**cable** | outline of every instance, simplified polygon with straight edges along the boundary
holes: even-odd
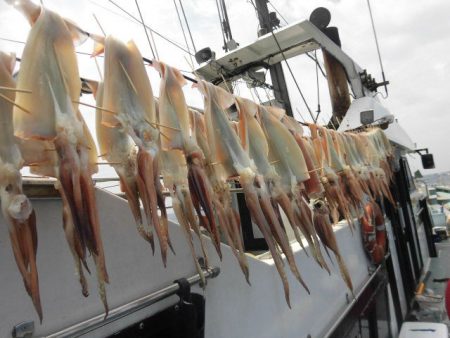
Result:
[[[25,42],[16,40],[5,38],[0,37],[0,40],[10,42],[21,44],[25,45],[27,43]],[[78,54],[81,55],[90,56],[91,58],[92,54],[90,53],[78,51],[74,51]],[[103,55],[99,55],[95,57],[104,57]],[[18,61],[20,61],[19,59]]]
[[[378,40],[376,32],[375,24],[374,23],[373,16],[370,4],[370,0],[367,0],[367,3],[371,21],[372,27],[373,32],[377,50],[378,57],[380,65],[383,81],[386,94],[386,98],[389,96],[385,77],[383,65],[380,50]]]
[[[261,104],[263,103],[258,92],[256,88],[253,88],[255,94],[260,104]]]
[[[316,76],[317,94],[317,99],[318,103],[317,104],[318,106],[316,118],[314,119],[313,120],[314,123],[317,123],[318,118],[321,112],[320,99],[320,94],[319,77],[318,70],[319,66],[317,61],[316,63]],[[318,52],[314,51],[315,56],[314,54],[316,61],[317,59],[317,53]]]
[[[312,60],[314,61],[319,68],[321,72],[325,79],[326,77],[327,79],[327,76],[322,67],[317,58],[317,56],[316,56],[315,57],[310,54],[309,53],[309,52],[304,53]],[[316,55],[316,52],[315,54]]]
[[[194,42],[193,38],[188,21],[184,10],[184,7],[181,0],[179,0],[179,2],[184,18],[191,41],[195,54],[197,51]]]
[[[285,62],[288,69],[294,82],[299,93],[313,121],[314,121],[314,116],[307,102],[294,74],[286,57],[277,38],[274,33],[272,28],[271,26],[267,28],[271,30],[270,31],[277,45],[282,57],[284,62]],[[254,0],[250,0],[250,2],[253,6],[258,14],[261,14],[256,6],[253,1]]]
[[[145,27],[155,34],[178,48],[191,55],[193,55],[178,43],[171,40],[160,33],[156,31],[149,27],[150,26],[145,25]],[[130,13],[117,4],[112,0],[107,0],[119,9],[126,14],[135,21],[139,23],[139,24],[143,24],[142,22]]]
[[[326,74],[322,68],[317,58],[317,56],[313,57],[313,56],[307,52],[305,54],[316,63],[316,64],[319,68],[323,76],[326,78]],[[267,1],[268,3],[284,21],[287,25],[289,24],[287,20],[284,17],[272,3],[272,2]],[[256,7],[255,8],[256,10]]]
[[[2,40],[16,43],[25,44],[25,42],[10,39],[2,38],[0,36],[0,40]],[[189,81],[194,83],[198,83],[199,82],[195,79],[186,75],[183,75],[184,78]],[[153,64],[152,60],[148,59],[149,58],[142,57],[142,60],[150,65]],[[74,51],[78,54],[89,56],[91,56],[91,54],[89,53],[78,51]],[[19,62],[23,61],[22,60],[21,58],[17,57],[16,56],[16,60]],[[99,55],[95,57],[104,57],[103,55]]]
[[[314,117],[310,108],[306,100],[294,74],[292,70],[278,41],[273,31],[271,29],[271,33],[278,47],[283,59],[284,60],[294,82],[298,90],[307,109],[313,121],[314,121]]]
[[[176,3],[176,0],[173,0],[173,3],[175,7],[177,15],[182,32],[187,49],[190,50],[190,47],[189,47],[185,32],[182,22],[181,17],[179,12],[178,7]],[[191,62],[193,65],[193,60],[191,55],[190,56]]]
[[[150,39],[147,30],[142,14],[138,3],[138,0],[135,0],[135,3],[138,10],[145,33],[151,50],[154,59],[155,57],[155,52],[156,50],[156,58],[159,59],[159,57],[158,53],[156,49],[156,43],[155,46],[155,51],[153,48],[152,44],[150,41]],[[153,42],[154,44],[154,39]]]

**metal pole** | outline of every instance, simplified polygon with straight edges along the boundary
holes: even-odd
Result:
[[[289,96],[286,82],[284,74],[281,63],[277,63],[270,66],[269,70],[272,81],[274,94],[276,100],[282,103],[287,115],[293,116],[293,113]],[[258,16],[260,27],[258,34],[258,36],[261,36],[271,32],[273,28],[270,20],[267,0],[255,0],[255,4]]]
[[[121,306],[110,311],[108,317],[105,319],[103,313],[94,317],[47,336],[45,338],[64,338],[81,336],[131,314],[142,309],[152,305],[164,299],[176,294],[180,287],[176,282],[170,285],[148,295]],[[214,267],[209,269],[204,269],[204,274],[205,278],[214,278],[218,276],[220,272],[220,267]],[[186,279],[191,286],[200,283],[201,279],[198,273]]]

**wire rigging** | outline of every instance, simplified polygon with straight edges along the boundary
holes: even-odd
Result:
[[[308,111],[313,121],[315,121],[315,119],[310,107],[309,106],[305,97],[295,76],[286,57],[276,36],[273,31],[272,27],[270,26],[268,27],[267,27],[270,31],[274,40],[287,67],[296,87]],[[249,1],[253,6],[254,7],[257,14],[261,14],[255,4],[253,0],[249,0]]]
[[[150,27],[146,25],[145,26],[145,27],[158,36],[173,45],[187,53],[192,55],[192,54],[178,43],[166,37],[162,34],[154,30]],[[107,0],[119,9],[126,14],[132,19],[138,23],[143,24],[142,22],[129,12],[127,11],[112,0]]]
[[[323,69],[318,60],[317,57],[316,52],[314,57],[308,52],[306,52],[305,54],[316,63],[316,64],[319,68],[323,76],[326,78],[326,74]],[[286,24],[286,25],[290,24],[288,22],[284,17],[273,4],[272,2],[268,1],[267,2],[283,20]],[[257,13],[258,13],[256,9],[256,6],[255,9]]]
[[[185,32],[184,28],[178,8],[176,1],[177,0],[173,0],[173,3],[175,7],[178,19],[182,32],[186,46],[188,50],[189,52],[190,50],[190,49]],[[190,56],[191,63],[193,64],[193,60],[192,55],[188,55]]]
[[[135,0],[135,3],[138,10],[139,15],[141,19],[142,24],[151,50],[153,57],[159,59],[159,56],[157,50],[156,45],[153,39],[153,36],[152,38],[154,46],[154,50],[153,48],[144,20],[141,12],[140,7],[138,3],[138,0]],[[151,30],[150,31],[151,33]]]
[[[301,89],[293,72],[287,60],[275,35],[272,30],[272,36],[273,36],[280,51],[283,59],[284,60],[287,67],[296,86],[299,93],[313,121],[315,121],[314,117],[305,97]]]
[[[317,95],[317,114],[314,120],[313,119],[314,123],[316,123],[318,119],[321,112],[320,98],[320,94],[319,75],[319,66],[318,62],[316,62],[316,68],[315,66],[316,76]],[[314,56],[317,61],[317,51],[315,49],[314,54]]]
[[[379,45],[375,26],[372,12],[370,2],[370,0],[367,0],[367,4],[370,16],[372,28],[376,45],[378,57],[380,65],[386,95],[387,96],[383,98],[387,98],[389,94],[388,93],[387,85],[385,77],[384,69],[382,61],[380,49]]]
[[[187,28],[190,38],[192,45],[193,48],[195,53],[197,52],[194,41],[190,28],[189,23],[186,16],[184,9],[184,7],[181,0],[179,0],[179,2],[182,12]]]

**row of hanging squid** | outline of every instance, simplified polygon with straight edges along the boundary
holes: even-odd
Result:
[[[109,162],[119,176],[121,189],[125,194],[138,231],[154,252],[157,239],[164,267],[170,250],[175,252],[170,239],[165,198],[169,191],[174,212],[185,235],[199,274],[204,276],[197,260],[192,233],[198,238],[207,265],[208,255],[202,232],[207,232],[221,258],[220,238],[224,238],[234,254],[246,280],[250,284],[250,272],[241,236],[239,215],[232,205],[230,180],[240,185],[253,221],[263,234],[281,279],[286,300],[290,307],[289,287],[282,255],[286,258],[288,268],[305,289],[310,292],[297,267],[285,228],[291,227],[297,241],[303,246],[303,237],[309,245],[307,251],[320,267],[331,273],[321,250],[335,255],[343,279],[349,289],[353,290],[351,279],[339,251],[332,225],[344,217],[354,229],[354,218],[361,214],[361,208],[367,199],[386,198],[393,201],[388,188],[392,175],[390,167],[391,147],[384,133],[377,128],[355,133],[340,133],[314,124],[308,125],[311,137],[305,137],[301,125],[278,108],[259,105],[198,78],[196,86],[204,98],[204,111],[188,109],[182,88],[187,83],[177,69],[155,60],[151,65],[161,76],[159,99],[155,99],[141,54],[133,42],[124,43],[110,36],[105,38],[89,34],[57,14],[27,1],[14,2],[16,7],[23,12],[32,26],[23,53],[17,83],[12,76],[16,60],[14,55],[0,52],[0,193],[3,214],[9,225],[9,233],[15,259],[25,286],[42,322],[42,312],[36,263],[37,238],[36,217],[29,199],[23,194],[20,168],[28,165],[32,173],[56,178],[55,186],[62,198],[63,228],[74,260],[83,295],[89,294],[85,273],[90,271],[87,260],[92,256],[98,281],[99,293],[107,315],[108,309],[105,284],[109,282],[102,242],[92,175],[97,172],[98,156]],[[79,110],[81,84],[73,40],[83,40],[87,35],[96,41],[95,55],[104,53],[104,82],[87,81],[96,99],[96,132],[99,151]],[[230,119],[230,111],[237,112],[237,119]]]

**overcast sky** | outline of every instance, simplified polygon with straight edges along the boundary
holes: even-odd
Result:
[[[380,100],[398,119],[418,147],[428,147],[435,156],[436,170],[421,171],[427,173],[450,170],[450,158],[447,146],[450,142],[450,114],[449,110],[450,84],[449,50],[450,42],[450,0],[417,1],[397,0],[371,0],[386,76],[390,82],[388,98]],[[381,75],[366,0],[270,0],[289,23],[307,19],[314,8],[321,6],[327,7],[332,13],[331,25],[339,27],[343,50],[381,82]],[[107,0],[80,0],[76,1],[44,0],[46,6],[75,21],[86,30],[102,34],[92,14],[96,15],[107,34],[113,34],[125,40],[134,39],[145,57],[152,57],[142,26],[131,21],[116,7]],[[218,56],[222,55],[222,39],[215,0],[183,0],[184,7],[197,49],[208,46],[216,52]],[[178,21],[173,1],[139,0],[145,22],[155,30],[184,46],[184,40]],[[255,40],[258,24],[254,9],[247,0],[226,0],[233,36],[238,43],[245,45]],[[314,63],[304,55],[289,61],[312,110],[317,110],[317,91]],[[24,18],[2,0],[0,0],[0,38],[4,38],[25,41],[30,28]],[[191,67],[187,61],[187,54],[155,35],[155,40],[160,59],[182,70],[190,71]],[[295,117],[308,119],[306,108],[288,73],[286,73],[293,107],[302,113]],[[100,79],[93,59],[79,55],[80,75],[87,78]],[[330,105],[326,80],[321,76],[319,85],[323,120],[327,120],[330,115]],[[19,57],[22,53],[23,45],[0,40],[0,49],[4,51],[14,51]],[[189,104],[201,107],[201,96],[194,90],[186,88],[185,93]],[[138,17],[135,1],[130,0],[116,0],[118,4]],[[148,72],[156,96],[159,90],[159,77],[155,70],[149,68]],[[92,128],[94,120],[93,112],[85,109],[84,114]],[[91,51],[92,45],[88,42],[76,49],[80,51]],[[412,169],[421,168],[420,161],[411,159]],[[245,87],[240,87],[239,94],[249,96]],[[260,97],[264,102],[267,98],[267,93],[260,91]],[[87,102],[93,102],[91,97],[82,97]],[[102,58],[98,61],[102,68]]]

